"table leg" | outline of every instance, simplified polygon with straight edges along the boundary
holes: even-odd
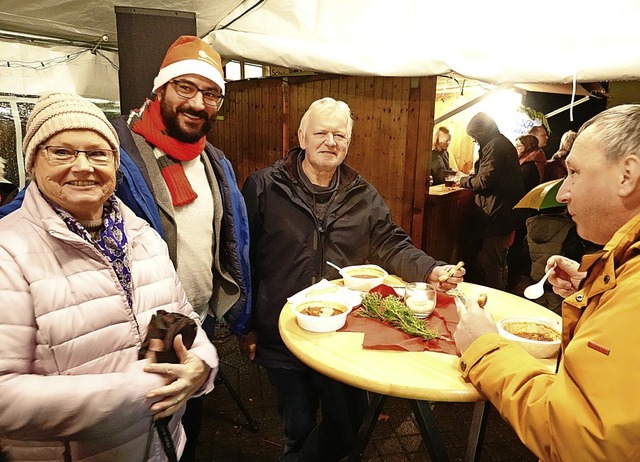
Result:
[[[371,393],[369,393],[369,406],[354,442],[353,446],[347,460],[349,462],[360,462],[363,454],[374,428],[387,396]]]
[[[466,452],[464,458],[464,462],[479,462],[488,418],[488,412],[491,406],[491,401],[485,401],[483,402],[477,402],[475,405],[469,435]]]
[[[433,413],[428,401],[409,400],[422,435],[425,444],[429,453],[431,460],[435,462],[448,462],[449,458],[445,447],[443,443],[436,425]]]

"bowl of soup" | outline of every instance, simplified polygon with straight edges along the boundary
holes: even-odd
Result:
[[[384,269],[376,265],[367,264],[365,265],[360,265],[348,266],[341,269],[340,274],[342,276],[345,286],[349,288],[349,289],[367,292],[371,289],[383,283],[388,274]]]
[[[311,332],[329,332],[334,331],[343,327],[346,321],[347,314],[351,311],[351,308],[345,304],[335,301],[316,299],[318,300],[306,300],[300,303],[292,305],[292,309],[296,316],[297,321],[300,327]]]
[[[504,338],[518,343],[528,352],[533,356],[537,358],[549,358],[555,356],[559,351],[561,340],[561,321],[547,318],[525,317],[520,316],[518,317],[506,317],[497,322],[498,331]]]

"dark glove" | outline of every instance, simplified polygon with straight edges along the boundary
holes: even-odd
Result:
[[[159,339],[163,341],[163,349],[156,352],[157,363],[179,363],[178,358],[173,347],[173,342],[176,336],[181,334],[183,343],[187,349],[192,347],[197,331],[197,325],[194,320],[180,313],[169,313],[163,310],[159,310],[153,316],[149,324],[147,335],[139,351],[139,359],[144,359],[149,347],[150,339]]]
[[[159,310],[153,315],[149,325],[147,335],[139,351],[139,359],[144,359],[149,348],[150,340],[155,339],[160,339],[163,343],[163,348],[159,351],[155,350],[156,362],[165,363],[180,363],[173,346],[174,339],[178,335],[182,335],[182,339],[183,343],[187,349],[191,348],[195,339],[197,331],[197,325],[194,320],[180,313],[169,313],[163,310]],[[168,426],[171,416],[158,420],[155,424],[164,451],[170,462],[177,462],[177,458],[175,449]]]

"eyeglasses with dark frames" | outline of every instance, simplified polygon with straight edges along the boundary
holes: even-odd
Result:
[[[174,85],[176,93],[181,97],[185,99],[190,99],[196,96],[198,92],[202,93],[204,104],[209,106],[216,107],[218,110],[221,106],[223,101],[224,95],[215,90],[206,90],[199,88],[191,82],[183,80],[174,79],[169,82]]]
[[[94,166],[106,166],[113,161],[116,151],[102,148],[98,149],[82,150],[78,150],[73,148],[62,146],[42,145],[41,147],[45,150],[46,156],[50,163],[60,165],[70,164],[76,161],[77,157],[81,154],[84,154],[88,162]]]

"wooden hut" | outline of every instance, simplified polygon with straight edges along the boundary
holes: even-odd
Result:
[[[428,182],[437,77],[363,77],[328,75],[298,76],[293,75],[227,83],[225,103],[219,113],[219,121],[209,137],[213,144],[223,150],[234,166],[239,184],[243,184],[248,175],[271,164],[298,143],[297,132],[302,115],[314,100],[327,96],[347,102],[351,109],[354,122],[353,136],[346,161],[377,188],[391,209],[394,220],[410,234],[417,246],[421,246]]]

